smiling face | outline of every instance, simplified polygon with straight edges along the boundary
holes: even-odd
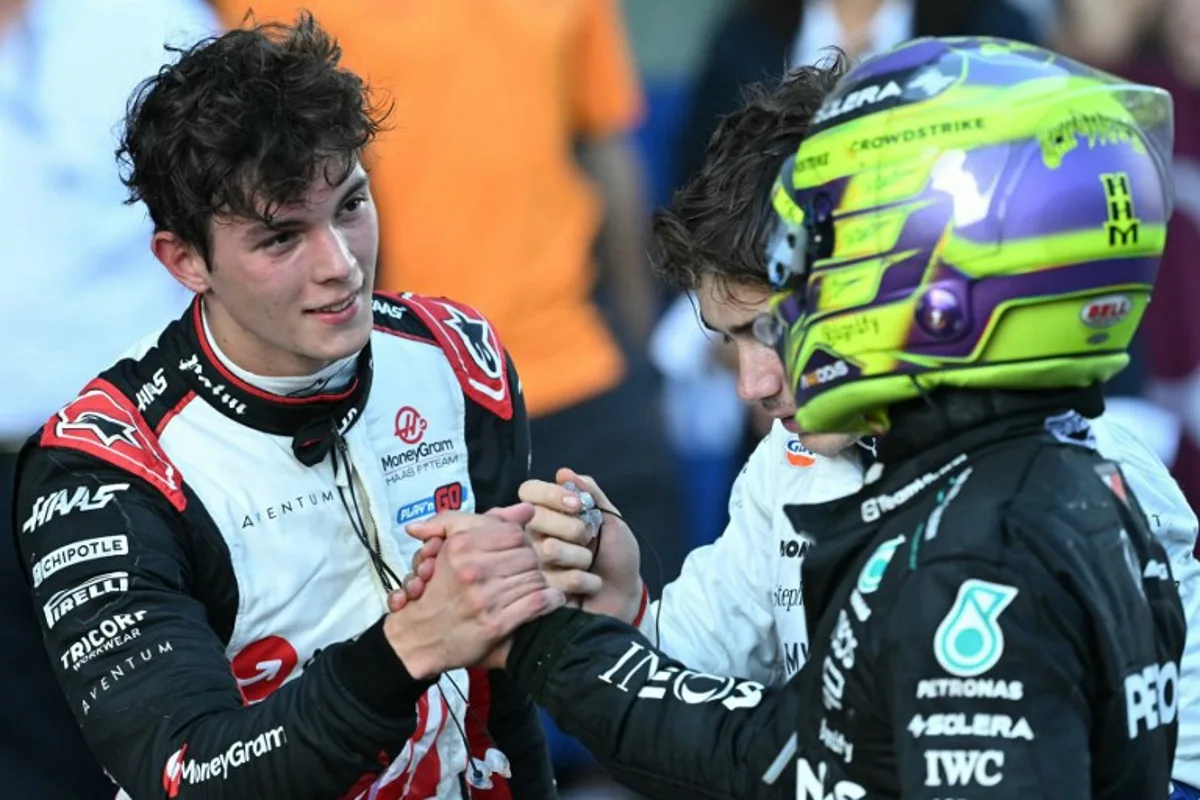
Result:
[[[802,444],[811,451],[826,456],[836,455],[854,442],[856,437],[842,434],[808,434],[799,431],[794,418],[796,408],[794,395],[790,390],[782,361],[774,349],[755,338],[752,331],[754,319],[768,310],[771,291],[767,286],[744,283],[728,283],[708,273],[700,277],[697,292],[701,318],[705,327],[722,336],[735,349],[737,356],[737,393],[744,402],[760,406],[766,414],[781,421],[789,431],[799,432]]]
[[[155,234],[154,253],[182,283],[202,296],[209,326],[221,350],[240,367],[265,376],[296,376],[312,374],[333,361],[353,354],[364,348],[372,329],[371,294],[378,250],[378,221],[365,170],[357,164],[336,187],[320,176],[300,201],[275,210],[269,227],[261,221],[228,217],[214,217],[211,233],[210,263],[168,231]]]

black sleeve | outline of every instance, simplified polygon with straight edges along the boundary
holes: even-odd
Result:
[[[519,377],[511,356],[506,353],[507,380],[512,396],[513,415],[507,421],[469,400],[467,408],[469,460],[471,483],[476,493],[476,509],[481,512],[497,506],[506,506],[517,502],[520,484],[528,478],[531,454],[529,425]],[[499,748],[509,760],[512,772],[510,783],[515,798],[556,797],[548,746],[535,707],[502,671],[490,674],[492,703],[489,713],[488,727]]]
[[[410,678],[383,635],[382,620],[356,639],[326,648],[294,679],[256,705],[245,706],[219,637],[210,624],[204,604],[195,599],[196,559],[215,557],[190,535],[182,516],[148,484],[93,459],[70,451],[33,449],[24,456],[19,471],[16,509],[18,546],[33,587],[34,605],[56,675],[88,744],[113,779],[132,797],[234,798],[257,797],[329,798],[341,795],[368,769],[378,767],[377,754],[400,749],[412,708],[429,684]]]
[[[970,798],[1023,798],[1027,800],[1087,800],[1093,796],[1090,783],[1092,718],[1088,687],[1095,671],[1086,660],[1088,617],[1070,595],[1049,581],[1039,583],[1040,592],[1029,588],[1030,577],[988,562],[953,560],[924,565],[907,577],[892,608],[880,671],[884,706],[891,719],[902,796],[907,800],[936,800],[969,791]],[[980,679],[975,685],[1001,689],[990,696],[966,696],[953,688],[965,679]]]
[[[548,747],[536,708],[525,692],[521,690],[504,671],[493,671],[488,673],[491,697],[488,725],[495,738],[496,745],[509,760],[512,774],[509,785],[512,796],[524,800],[551,799],[557,797],[554,774]]]
[[[466,423],[469,465],[471,484],[476,495],[475,509],[482,512],[494,507],[510,505],[517,502],[519,486],[529,477],[531,452],[529,424],[519,377],[511,356],[505,352],[507,382],[512,396],[512,417],[506,420],[468,398],[466,409]]]
[[[793,752],[795,724],[802,711],[800,681],[803,671],[785,686],[771,691],[754,682],[693,672],[652,647],[636,630],[613,619],[563,608],[518,630],[508,659],[508,674],[552,716],[564,732],[577,738],[619,782],[650,798],[793,798],[797,796]]]

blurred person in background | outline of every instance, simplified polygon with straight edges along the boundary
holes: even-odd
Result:
[[[1061,0],[1054,46],[1072,55],[1135,80],[1166,88],[1174,98],[1176,136],[1173,162],[1176,202],[1154,300],[1144,319],[1141,346],[1143,382],[1126,386],[1123,401],[1147,437],[1171,465],[1193,508],[1200,504],[1200,316],[1195,312],[1200,298],[1200,270],[1196,269],[1194,254],[1200,250],[1200,3],[1195,0]],[[1200,734],[1193,746],[1198,760],[1192,783],[1200,786]]]
[[[134,340],[179,313],[190,295],[159,268],[147,244],[152,229],[143,208],[129,206],[112,156],[118,144],[116,130],[132,88],[162,63],[165,43],[185,45],[217,28],[215,16],[203,0],[0,0],[0,183],[5,187],[0,212],[0,366],[6,389],[0,393],[0,627],[3,631],[0,666],[4,713],[0,728],[0,779],[7,797],[111,798],[113,790],[83,740],[54,679],[14,549],[12,482],[16,451],[21,441],[75,394],[89,378]]]
[[[645,353],[655,314],[655,293],[646,253],[648,222],[640,165],[628,136],[644,114],[641,90],[628,47],[617,0],[558,0],[549,4],[509,0],[409,0],[390,4],[359,0],[217,0],[228,24],[240,24],[248,12],[258,19],[289,19],[303,7],[339,38],[348,64],[395,100],[395,126],[374,144],[368,163],[380,207],[381,259],[379,288],[451,296],[480,308],[498,328],[521,372],[531,424],[534,475],[550,479],[563,464],[596,476],[640,530],[650,531],[667,580],[678,572],[686,547],[681,531],[677,483],[667,448],[657,390]],[[598,275],[612,307],[612,326],[592,295]]]

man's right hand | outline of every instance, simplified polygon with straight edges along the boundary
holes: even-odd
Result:
[[[548,585],[522,526],[534,516],[533,507],[521,506],[501,517],[448,513],[409,528],[410,533],[425,540],[446,539],[436,551],[436,570],[430,562],[419,602],[408,603],[389,614],[384,625],[385,635],[410,674],[418,678],[429,678],[451,669],[479,664],[496,651],[518,626],[565,604],[564,594]]]
[[[598,509],[616,511],[595,481],[563,467],[556,474],[557,483],[528,479],[519,489],[520,499],[534,505],[536,511],[527,526],[541,561],[541,567],[550,585],[581,601],[581,607],[589,612],[615,617],[628,623],[633,621],[640,607],[643,589],[640,574],[640,550],[632,531],[624,521],[610,513],[604,513],[597,543],[587,525],[579,515],[581,509],[578,494],[562,485],[571,482],[580,490],[590,492]]]

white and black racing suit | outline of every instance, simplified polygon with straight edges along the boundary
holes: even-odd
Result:
[[[502,672],[455,670],[430,683],[411,679],[383,636],[387,581],[404,574],[419,543],[404,532],[404,524],[443,509],[474,509],[513,502],[529,467],[528,429],[516,372],[487,322],[471,308],[423,296],[374,296],[375,329],[349,386],[337,393],[292,398],[269,394],[238,378],[220,359],[205,335],[200,304],[97,377],[36,433],[19,456],[16,531],[50,658],[86,740],[120,788],[134,798],[356,797],[374,784],[370,798],[466,798],[468,779],[485,784],[490,776],[467,767],[497,748],[511,764],[512,779],[491,775],[492,789],[472,797],[554,797],[548,754],[533,707]]]

